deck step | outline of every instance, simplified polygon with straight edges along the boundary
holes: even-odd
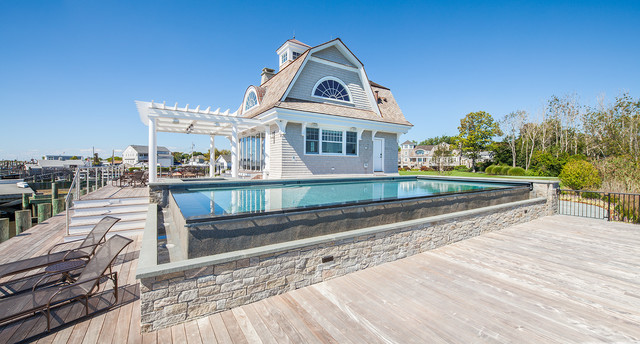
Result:
[[[120,230],[122,231],[115,230],[115,232],[112,228],[107,234],[106,237],[107,239],[115,235],[119,235],[127,237],[130,237],[139,235],[143,233],[144,229],[126,230]],[[84,234],[74,234],[68,235],[64,237],[64,242],[67,242],[80,239],[84,239],[86,237],[86,233]]]
[[[129,205],[143,205],[149,203],[149,197],[131,197],[129,198],[117,198],[105,199],[83,200],[78,200],[74,201],[74,207],[72,208],[79,209],[102,207],[122,206]]]
[[[87,225],[96,225],[100,220],[109,215],[86,215],[88,216],[76,215],[75,214],[70,217],[70,226]],[[115,214],[111,215],[120,219],[120,223],[129,221],[144,220],[146,219],[146,211],[134,211],[130,212]]]
[[[71,215],[75,217],[86,216],[107,215],[111,215],[118,216],[115,214],[122,214],[138,212],[146,212],[148,208],[148,203],[144,204],[126,205],[117,205],[97,207],[77,208],[73,207]]]
[[[142,220],[125,221],[121,221],[114,224],[110,231],[134,230],[139,229],[143,229],[146,221],[146,219],[140,219]],[[69,226],[68,235],[77,234],[79,235],[82,234],[87,235],[95,226],[89,223],[88,225],[73,225]]]
[[[105,199],[83,200],[74,201],[74,205],[70,210],[70,219],[68,233],[64,240],[67,241],[83,238],[89,233],[100,220],[106,216],[113,216],[121,219],[108,231],[107,238],[116,234],[125,235],[136,235],[143,232],[145,224],[149,201],[148,197],[131,197],[127,198],[117,198]]]

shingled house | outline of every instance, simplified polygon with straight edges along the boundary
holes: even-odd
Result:
[[[215,135],[230,138],[232,176],[261,173],[264,178],[286,178],[330,174],[352,174],[397,173],[398,137],[413,127],[404,117],[389,88],[370,81],[361,62],[339,38],[312,47],[292,38],[277,49],[279,71],[263,68],[260,85],[251,85],[246,89],[240,108],[234,112],[206,109],[172,106],[150,102],[137,102],[142,122],[150,126],[150,146],[155,146],[155,132],[160,131],[210,135],[212,151]]]

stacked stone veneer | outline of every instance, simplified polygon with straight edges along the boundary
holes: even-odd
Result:
[[[141,322],[143,331],[151,331],[249,303],[373,266],[406,257],[488,232],[502,229],[515,224],[529,221],[550,214],[556,208],[549,208],[546,188],[531,191],[541,198],[504,205],[472,210],[457,214],[442,215],[427,219],[409,221],[371,234],[359,235],[360,229],[353,237],[332,241],[325,240],[313,245],[230,261],[220,264],[200,267],[141,279]],[[332,261],[323,263],[322,257],[334,256]]]

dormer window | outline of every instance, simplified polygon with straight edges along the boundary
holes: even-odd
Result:
[[[302,53],[296,52],[295,51],[293,52],[292,53],[293,60],[297,59],[301,54]]]
[[[280,56],[280,65],[281,65],[287,61],[288,55],[286,52],[284,53]]]
[[[314,87],[312,95],[316,97],[324,98],[341,101],[347,102],[351,102],[351,98],[347,86],[340,80],[336,78],[332,77],[326,77],[319,80]]]
[[[252,90],[247,96],[245,102],[244,106],[244,110],[245,112],[258,105],[258,101],[256,92]]]

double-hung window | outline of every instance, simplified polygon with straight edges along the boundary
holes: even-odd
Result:
[[[343,154],[342,146],[343,138],[343,131],[327,130],[322,130],[322,153],[337,154]]]
[[[357,155],[357,133],[348,131],[346,133],[346,155]]]
[[[306,153],[309,154],[318,154],[319,152],[319,129],[315,128],[306,128]]]

